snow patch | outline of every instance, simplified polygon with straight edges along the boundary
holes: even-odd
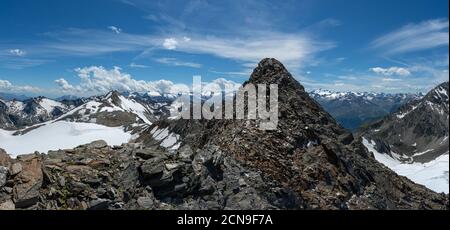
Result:
[[[147,109],[141,104],[133,100],[128,99],[122,96],[119,96],[120,101],[121,99],[121,103],[120,107],[126,111],[130,112],[135,114],[147,124],[151,125],[152,124],[145,115],[146,112],[147,114]]]
[[[49,114],[51,114],[56,107],[63,108],[67,107],[63,104],[59,102],[46,98],[42,98],[39,102],[39,105]]]
[[[50,123],[30,131],[23,135],[13,136],[13,131],[0,130],[0,147],[6,150],[12,157],[16,157],[21,154],[33,153],[35,151],[46,153],[50,150],[69,149],[101,139],[105,141],[110,145],[118,145],[129,142],[131,135],[123,131],[123,127],[117,127],[113,128],[91,123],[80,123],[61,121]]]
[[[376,160],[389,168],[395,172],[400,175],[408,178],[416,183],[421,184],[425,186],[434,191],[439,192],[449,193],[449,153],[444,154],[438,157],[434,160],[430,162],[424,163],[404,163],[396,159],[392,158],[386,154],[380,153],[374,149],[375,143],[364,138],[363,139],[363,144],[368,150],[374,154]]]
[[[156,141],[160,141],[160,146],[167,148],[171,150],[176,150],[181,146],[181,142],[179,142],[180,138],[180,136],[176,134],[172,133],[170,133],[168,128],[162,129],[158,129],[158,125],[149,132],[153,135],[152,136]]]
[[[413,106],[411,109],[404,113],[398,114],[397,113],[397,118],[401,119],[403,118],[411,112],[415,110],[419,105],[415,105],[417,106]]]

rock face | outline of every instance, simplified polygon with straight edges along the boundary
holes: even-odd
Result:
[[[383,119],[368,126],[360,131],[360,135],[376,143],[376,147],[379,152],[387,154],[396,159],[406,162],[427,162],[437,158],[441,155],[448,153],[449,143],[448,139],[449,135],[449,82],[445,82],[431,90],[423,99],[412,102],[401,107],[398,111],[387,116]]]
[[[279,84],[279,106],[280,118],[277,130],[269,131],[259,130],[257,120],[161,120],[144,130],[138,142],[111,147],[100,141],[68,150],[52,151],[45,155],[33,154],[13,159],[9,165],[20,164],[23,170],[14,169],[19,174],[13,175],[9,166],[5,184],[0,193],[0,207],[22,209],[184,209],[380,209],[448,209],[448,196],[435,193],[400,176],[380,165],[352,135],[344,129],[309,96],[304,89],[289,73],[280,62],[274,59],[264,59],[254,71],[248,83]],[[176,133],[177,148],[165,148],[165,143],[151,133],[158,129],[163,133]]]

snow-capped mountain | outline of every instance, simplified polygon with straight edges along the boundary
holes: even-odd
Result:
[[[22,128],[36,124],[54,119],[62,115],[70,110],[75,107],[75,105],[67,104],[60,102],[44,97],[37,97],[22,101],[16,100],[12,100],[8,101],[0,100],[0,120],[2,121],[0,124],[0,128],[7,129],[13,129]]]
[[[449,131],[449,83],[445,82],[433,89],[420,100],[413,101],[401,107],[395,112],[361,130],[360,135],[364,137],[363,141],[368,148],[372,149],[376,157],[383,163],[392,168],[400,174],[407,176],[419,183],[423,184],[427,183],[434,187],[438,186],[436,190],[448,192],[449,169],[448,165]]]
[[[364,124],[381,118],[396,110],[402,105],[414,100],[420,99],[423,95],[419,94],[409,94],[405,93],[391,94],[367,92],[334,92],[334,91],[318,89],[310,92],[309,95],[322,105],[326,111],[330,113],[341,125],[350,130],[354,131],[362,125]]]
[[[169,115],[170,99],[160,96],[156,98],[135,93],[129,94],[112,91],[105,95],[79,99],[56,101],[42,97],[30,99],[29,101],[0,101],[0,120],[4,130],[0,129],[0,145],[13,155],[29,153],[36,150],[44,152],[61,148],[71,148],[99,139],[103,139],[109,144],[117,144],[126,143],[139,136],[140,132],[157,120]],[[13,117],[20,117],[30,122],[27,123],[15,123]],[[55,134],[58,137],[50,137]]]

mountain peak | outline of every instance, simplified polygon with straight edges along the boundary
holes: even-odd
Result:
[[[264,58],[259,62],[258,67],[263,68],[281,69],[286,70],[286,69],[282,63],[281,62],[274,58]]]
[[[257,84],[279,84],[279,91],[285,91],[289,89],[292,90],[299,90],[304,92],[304,88],[299,82],[295,80],[282,63],[276,59],[272,58],[265,58],[260,61],[258,65],[254,70],[249,79],[244,85],[248,83]]]

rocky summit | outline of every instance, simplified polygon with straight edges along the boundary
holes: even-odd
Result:
[[[0,150],[0,209],[141,209],[145,210],[158,209],[231,209],[235,210],[244,209],[449,209],[448,195],[439,194],[396,174],[376,161],[356,137],[343,128],[315,101],[308,94],[300,83],[296,81],[280,62],[274,59],[263,59],[245,84],[278,84],[279,106],[279,122],[276,130],[259,130],[260,120],[180,120],[160,119],[148,126],[134,142],[111,147],[101,140],[72,149],[23,155],[11,160],[4,151]]]

